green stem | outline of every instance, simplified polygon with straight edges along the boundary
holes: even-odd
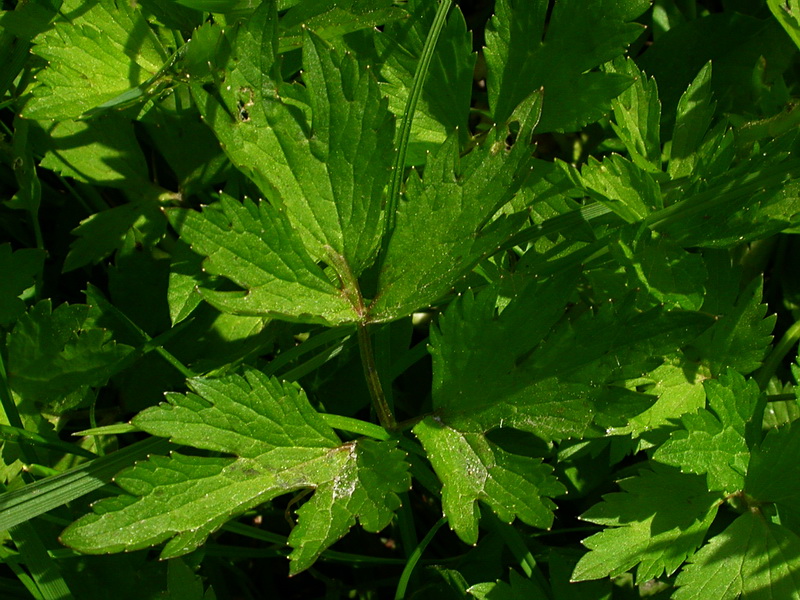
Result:
[[[384,254],[394,228],[408,146],[414,114],[421,95],[433,55],[435,47],[446,19],[452,0],[441,0],[438,7],[416,68],[412,88],[406,103],[401,121],[397,155],[392,170],[387,202],[383,241],[383,250]]]
[[[395,595],[395,600],[401,600],[406,597],[406,592],[409,581],[415,567],[427,547],[437,532],[447,521],[447,517],[441,517],[434,525],[419,544],[414,550],[408,560],[399,580]]]
[[[800,340],[800,320],[791,325],[787,330],[779,342],[775,346],[772,351],[764,362],[756,377],[756,380],[761,390],[765,389],[772,377],[787,354]]]
[[[370,422],[334,414],[322,413],[321,415],[326,424],[333,428],[358,434],[383,441],[389,440],[391,436],[384,428]]]
[[[396,422],[393,414],[387,403],[375,362],[371,339],[371,335],[367,323],[359,323],[357,329],[359,346],[365,377],[372,400],[374,406],[380,422],[383,427],[388,430],[394,430],[396,426]]]

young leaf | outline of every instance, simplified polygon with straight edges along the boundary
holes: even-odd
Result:
[[[398,209],[397,222],[381,268],[377,295],[369,308],[372,321],[392,320],[433,302],[449,291],[452,286],[484,256],[495,251],[521,224],[526,215],[520,214],[490,220],[500,207],[509,202],[524,183],[533,167],[528,142],[538,120],[541,108],[541,95],[537,93],[527,98],[518,108],[513,117],[520,125],[517,142],[507,151],[504,143],[508,132],[505,127],[496,128],[488,141],[465,156],[460,158],[457,136],[453,135],[428,159],[423,180],[414,171],[406,183],[406,191]]]
[[[202,297],[221,310],[246,315],[273,315],[284,319],[314,323],[337,324],[357,321],[359,307],[352,304],[344,292],[332,282],[312,258],[284,215],[265,202],[255,203],[248,199],[241,203],[223,194],[219,203],[206,208],[202,213],[185,209],[168,210],[170,221],[185,243],[190,244],[193,250],[207,257],[203,264],[207,273],[224,276],[246,290],[242,292],[201,289]]]
[[[22,249],[12,252],[10,243],[0,244],[0,273],[5,274],[0,280],[0,326],[10,325],[15,319],[25,311],[25,302],[18,297],[27,289],[33,285],[36,276],[42,269],[46,253],[38,249]]]
[[[774,598],[797,600],[800,596],[800,540],[795,534],[765,518],[761,513],[750,511],[743,514],[720,534],[715,537],[690,559],[690,563],[679,575],[676,581],[678,589],[672,597],[676,600],[704,600],[711,598],[722,600],[734,600],[740,598]]]
[[[443,485],[442,494],[442,510],[451,527],[464,542],[475,545],[478,539],[479,500],[489,505],[501,520],[510,523],[517,517],[527,524],[541,528],[549,528],[552,524],[555,504],[548,498],[566,493],[566,489],[552,474],[552,467],[541,463],[541,459],[520,456],[506,452],[491,442],[481,433],[464,433],[446,425],[436,417],[428,417],[413,428],[414,434],[418,437]]]
[[[745,381],[744,377],[734,371],[729,371],[716,380],[708,380],[704,382],[710,410],[702,409],[697,412],[683,415],[682,420],[683,428],[672,433],[669,439],[653,455],[654,460],[678,467],[684,472],[707,475],[708,489],[729,494],[742,490],[750,456],[747,431],[760,396],[757,384],[754,380]]]
[[[711,63],[709,62],[701,70],[682,96],[679,102],[672,140],[668,172],[673,179],[691,175],[697,163],[697,152],[711,123],[715,109],[715,104],[711,98]]]
[[[75,392],[105,383],[123,364],[133,351],[133,347],[114,343],[107,331],[97,328],[90,328],[85,325],[90,310],[90,306],[62,304],[52,311],[50,300],[41,300],[18,320],[8,339],[8,379],[11,389],[25,401],[46,404],[52,404]]]
[[[572,575],[572,580],[581,581],[619,575],[637,566],[636,581],[642,583],[665,574],[671,575],[700,545],[717,512],[717,506],[721,499],[720,494],[708,491],[702,477],[680,474],[677,470],[653,464],[652,469],[642,469],[638,476],[622,480],[619,484],[623,492],[604,495],[602,503],[596,505],[582,515],[581,519],[610,527],[582,541],[591,550],[580,559]]]
[[[534,90],[544,87],[545,102],[539,132],[571,131],[602,116],[609,109],[610,101],[630,86],[632,80],[624,74],[591,72],[594,68],[622,54],[626,46],[641,34],[641,26],[628,23],[650,7],[647,0],[619,3],[611,0],[589,3],[573,0],[560,2],[554,7],[545,32],[545,25],[549,3],[544,0],[501,0],[496,3],[495,14],[487,26],[486,41],[487,85],[492,116],[495,122],[504,122],[518,104]]]
[[[190,379],[191,394],[168,394],[168,402],[140,413],[132,422],[140,429],[197,448],[234,455],[231,459],[173,454],[169,458],[156,456],[118,475],[115,481],[129,494],[101,501],[94,507],[95,513],[77,520],[62,535],[62,542],[85,553],[103,553],[144,548],[167,541],[161,552],[161,558],[180,556],[194,550],[226,521],[281,494],[314,487],[316,496],[300,510],[302,533],[291,536],[293,574],[310,566],[323,550],[346,533],[359,520],[368,531],[378,531],[387,525],[400,504],[398,493],[407,491],[410,482],[403,453],[395,448],[395,442],[356,441],[343,444],[310,405],[304,393],[296,385],[281,383],[251,369],[244,376],[231,376],[219,379]]]
[[[621,57],[604,66],[605,72],[622,74],[634,78],[634,83],[611,102],[614,120],[611,124],[613,129],[624,143],[632,161],[640,168],[652,172],[661,172],[661,156],[660,127],[661,105],[658,98],[658,91],[655,79],[647,78],[632,59]]]
[[[382,217],[381,205],[384,187],[388,181],[394,153],[393,145],[394,123],[373,73],[357,63],[352,55],[331,49],[317,36],[307,32],[303,50],[305,91],[299,91],[309,106],[299,106],[293,101],[283,100],[280,82],[269,79],[269,73],[275,70],[275,16],[270,11],[271,2],[264,2],[248,22],[239,28],[228,60],[219,66],[224,72],[225,85],[216,90],[203,82],[194,82],[193,91],[205,120],[211,125],[233,163],[252,178],[269,201],[286,215],[313,259],[325,261],[342,277],[355,278],[374,260],[380,241]]]
[[[587,191],[591,196],[608,207],[629,223],[639,222],[656,209],[664,207],[660,187],[650,173],[640,168],[618,155],[612,155],[601,162],[591,158],[581,171],[581,180]]]
[[[71,2],[74,16],[69,20],[60,21],[34,39],[33,52],[48,61],[48,66],[37,74],[39,84],[33,90],[33,96],[25,106],[23,113],[26,118],[42,120],[49,119],[63,120],[75,118],[149,79],[159,71],[167,58],[167,54],[141,12],[128,3],[111,0],[95,0],[87,3]],[[135,34],[136,44],[130,43]]]

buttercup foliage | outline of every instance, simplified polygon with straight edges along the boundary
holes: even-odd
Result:
[[[4,3],[0,15],[0,86],[4,131],[0,209],[0,484],[0,590],[10,598],[301,598],[800,599],[800,409],[797,396],[800,289],[794,264],[800,220],[798,61],[800,9],[796,2],[504,0],[477,2],[278,0],[31,0]]]

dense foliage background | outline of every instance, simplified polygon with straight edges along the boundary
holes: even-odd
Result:
[[[800,164],[797,140],[800,10],[797,0],[509,0],[461,2],[414,0],[30,0],[4,3],[0,18],[0,421],[0,594],[4,598],[457,598],[577,600],[607,598],[800,598],[800,438],[798,397]]]

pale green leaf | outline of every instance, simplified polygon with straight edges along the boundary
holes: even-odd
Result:
[[[206,288],[210,287],[210,283],[202,270],[202,257],[191,250],[190,246],[183,241],[179,239],[175,244],[172,250],[167,298],[169,304],[171,321],[174,326],[189,316],[202,301],[202,297],[197,288],[201,284]]]
[[[12,252],[10,243],[0,244],[0,273],[4,273],[0,279],[0,326],[8,326],[25,311],[25,303],[19,296],[34,284],[35,277],[41,272],[45,257],[44,251],[37,249],[22,249]]]
[[[45,139],[37,144],[39,150],[45,154],[40,166],[84,182],[130,189],[134,185],[139,188],[151,186],[146,159],[136,139],[132,123],[121,116],[111,114],[89,121],[62,120],[44,128]]]
[[[672,596],[675,600],[735,600],[739,599],[756,600],[797,600],[800,596],[800,538],[780,525],[775,525],[757,511],[747,511],[721,533],[714,537],[690,559],[690,563],[679,575],[676,581],[678,589]]]
[[[358,316],[353,306],[340,288],[333,284],[317,263],[311,259],[300,239],[288,223],[284,215],[265,202],[255,203],[247,199],[242,203],[223,195],[218,203],[206,208],[202,213],[184,209],[173,209],[168,212],[171,222],[183,240],[196,252],[207,257],[203,264],[207,273],[225,276],[246,291],[217,291],[205,288],[200,291],[205,299],[221,310],[246,315],[273,315],[284,319],[316,323],[335,324],[356,321]]]
[[[491,442],[482,434],[464,433],[446,425],[436,417],[428,417],[412,429],[423,445],[434,469],[442,482],[442,509],[451,527],[464,542],[475,545],[478,538],[479,511],[477,501],[483,502],[492,508],[501,520],[510,523],[516,518],[535,527],[548,528],[552,525],[554,504],[549,498],[567,492],[552,474],[552,468],[542,463],[540,459],[511,454]]]
[[[753,416],[759,397],[758,386],[754,380],[745,381],[744,377],[734,371],[729,371],[718,379],[704,381],[709,408],[683,415],[681,419],[683,428],[673,432],[668,440],[652,455],[655,460],[678,467],[684,472],[707,475],[708,489],[729,494],[743,489],[745,476],[750,458],[746,429]]]
[[[267,199],[287,217],[313,259],[325,261],[346,278],[356,277],[375,259],[382,229],[382,201],[394,155],[393,143],[394,123],[374,76],[368,69],[358,64],[352,55],[334,50],[310,32],[303,48],[305,90],[299,92],[308,102],[308,107],[299,107],[292,101],[283,99],[284,91],[280,83],[269,79],[270,70],[274,70],[274,20],[266,3],[238,30],[229,59],[218,66],[225,71],[225,84],[217,89],[200,81],[196,82],[193,91],[205,120],[213,129],[233,163],[253,179]],[[290,97],[299,93],[285,88]]]
[[[691,372],[684,361],[672,360],[660,366],[646,375],[640,385],[651,385],[646,391],[658,398],[653,405],[641,413],[630,418],[627,426],[613,429],[615,434],[631,433],[636,437],[644,438],[645,448],[648,443],[649,433],[668,426],[672,428],[675,419],[687,413],[695,412],[706,405],[706,396],[704,388],[701,384],[704,378],[703,372]]]
[[[104,383],[123,366],[125,361],[134,350],[129,346],[115,343],[107,330],[85,326],[90,306],[61,304],[53,311],[50,299],[40,301],[18,320],[8,339],[8,382],[13,392],[27,402],[37,402],[45,405],[56,403],[68,395]]]
[[[653,465],[654,470],[642,469],[638,476],[622,480],[619,484],[623,491],[605,495],[602,503],[595,505],[580,517],[584,520],[608,527],[583,541],[590,551],[578,562],[572,576],[573,580],[580,581],[619,575],[636,566],[636,579],[640,584],[664,574],[671,575],[701,544],[716,514],[721,494],[709,492],[702,477],[682,474],[672,469]]]
[[[230,519],[277,496],[305,488],[314,488],[321,498],[312,499],[312,507],[301,511],[301,525],[310,535],[292,538],[294,573],[308,567],[325,548],[347,532],[359,520],[370,532],[384,528],[401,502],[396,494],[407,490],[410,482],[403,453],[394,449],[395,442],[354,441],[343,444],[318,413],[312,409],[300,387],[268,378],[255,370],[248,370],[244,377],[234,376],[218,379],[195,378],[189,381],[192,392],[185,395],[169,394],[167,402],[138,414],[132,423],[140,429],[197,448],[233,455],[229,458],[189,456],[174,453],[169,457],[155,456],[118,475],[114,480],[129,494],[107,499],[94,506],[95,512],[76,521],[61,535],[64,543],[86,553],[104,553],[143,548],[168,541],[160,553],[163,559],[190,553]],[[320,536],[318,511],[327,516],[329,529]],[[302,525],[302,519],[310,512],[309,525]]]
[[[589,3],[573,0],[559,2],[548,16],[548,2],[544,0],[501,0],[496,3],[495,14],[487,26],[486,41],[487,85],[492,116],[496,122],[503,122],[520,102],[532,92],[543,86],[545,99],[540,131],[571,131],[602,116],[607,112],[611,101],[631,85],[632,79],[624,74],[591,72],[594,68],[622,54],[625,48],[641,34],[641,26],[629,22],[649,8],[649,2],[642,0],[621,3],[611,0]]]
[[[392,444],[364,439],[351,446],[349,459],[332,480],[316,487],[314,496],[297,511],[299,520],[289,537],[289,544],[296,549],[291,555],[292,563],[290,570],[292,574],[298,573],[312,564],[323,550],[345,535],[358,519],[365,530],[374,533],[379,532],[389,524],[401,503],[398,493],[406,491],[411,486],[403,453]]]
[[[34,38],[33,52],[48,62],[48,66],[36,75],[39,85],[34,88],[33,95],[23,110],[24,117],[34,119],[68,119],[75,118],[149,79],[159,71],[167,59],[166,53],[141,12],[127,1],[94,0],[87,3],[69,20],[57,21],[54,26]]]

